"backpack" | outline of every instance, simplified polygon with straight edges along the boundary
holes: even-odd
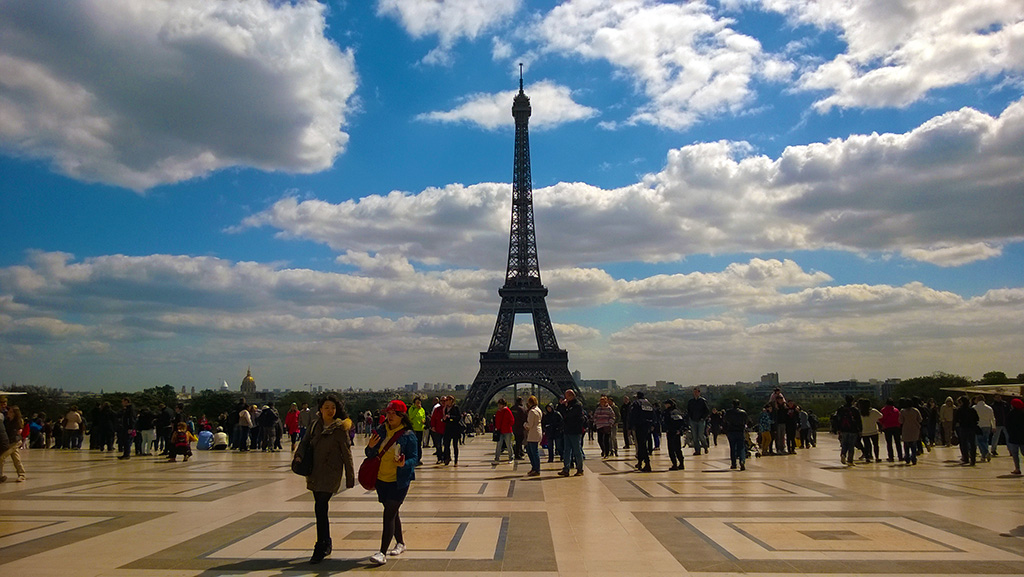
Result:
[[[840,409],[838,416],[838,430],[841,432],[855,432],[855,427],[852,418],[853,410],[849,407],[844,407]]]

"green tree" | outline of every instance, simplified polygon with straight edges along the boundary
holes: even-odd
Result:
[[[916,396],[922,399],[933,398],[940,403],[951,393],[942,389],[968,387],[972,385],[971,380],[966,377],[941,372],[937,372],[930,376],[917,377],[904,380],[894,388],[894,397],[911,397]]]
[[[1010,382],[1006,374],[1000,371],[992,371],[984,374],[981,383],[984,384],[991,384],[996,385],[1001,384],[1005,384]]]
[[[198,418],[204,414],[211,423],[217,421],[222,413],[228,413],[232,411],[237,400],[237,394],[231,391],[209,390],[202,390],[192,397],[188,404],[187,411],[188,415]]]

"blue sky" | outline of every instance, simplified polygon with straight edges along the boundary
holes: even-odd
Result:
[[[513,126],[510,110],[521,61],[532,106],[531,151],[540,264],[557,337],[584,378],[613,378],[624,384],[671,380],[682,384],[746,382],[776,371],[782,380],[911,377],[942,371],[978,378],[990,369],[1019,374],[1024,338],[1024,7],[1016,0],[861,2],[837,0],[613,1],[380,0],[363,2],[49,1],[12,0],[0,8],[0,381],[81,389],[237,385],[249,365],[260,387],[289,388],[308,383],[377,388],[416,382],[471,383],[494,326],[507,253]],[[528,319],[519,319],[514,343],[533,349]]]

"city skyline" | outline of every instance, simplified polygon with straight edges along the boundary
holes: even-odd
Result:
[[[55,387],[78,381],[93,391],[230,382],[240,366],[285,389],[313,382],[378,389],[415,381],[471,383],[492,332],[508,250],[514,126],[511,109],[522,62],[529,99],[537,246],[552,323],[571,370],[625,384],[671,380],[681,384],[748,382],[768,371],[815,381],[926,376],[939,371],[978,379],[989,370],[1020,374],[1024,335],[1024,49],[1024,8],[1011,0],[944,6],[908,1],[899,8],[812,0],[628,1],[377,0],[373,2],[245,2],[81,0],[5,3],[0,35],[0,381]],[[517,323],[512,348],[533,348],[530,322]]]

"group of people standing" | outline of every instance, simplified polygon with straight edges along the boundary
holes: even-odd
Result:
[[[762,456],[795,454],[798,448],[808,449],[816,446],[819,421],[814,412],[806,410],[793,400],[787,400],[780,388],[775,388],[768,401],[763,407],[757,421],[758,445]]]
[[[988,404],[983,395],[977,395],[971,400],[964,394],[955,401],[949,396],[940,408],[932,400],[925,404],[917,397],[900,399],[898,403],[889,398],[880,410],[874,408],[868,399],[855,400],[847,395],[845,404],[833,416],[833,428],[839,435],[841,447],[841,463],[851,466],[855,464],[856,450],[861,449],[861,458],[866,462],[881,461],[880,436],[884,435],[888,462],[901,461],[909,465],[916,465],[921,454],[935,446],[937,434],[941,434],[946,446],[958,445],[960,450],[960,465],[973,466],[980,460],[987,463],[997,453],[996,448],[1003,439],[1014,462],[1013,475],[1020,475],[1020,448],[1024,440],[1024,400],[1015,397],[1008,404],[997,394],[992,405]]]

